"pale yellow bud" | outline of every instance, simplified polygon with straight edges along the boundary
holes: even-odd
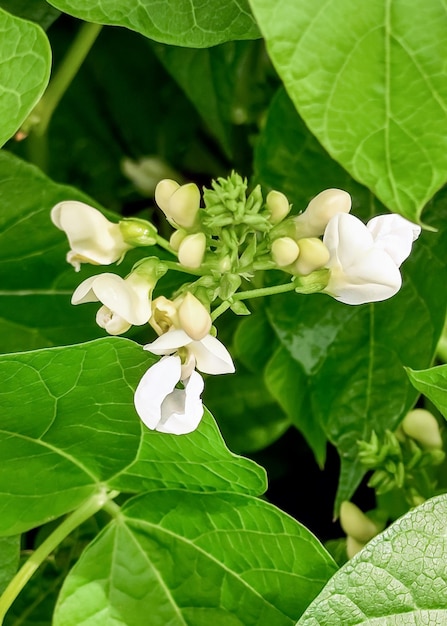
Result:
[[[335,215],[339,213],[349,213],[351,206],[351,198],[348,192],[338,189],[328,189],[323,191],[313,198],[303,213],[294,218],[297,238],[306,237],[317,237],[323,234],[330,219]]]
[[[269,221],[274,225],[279,223],[287,216],[290,211],[291,207],[287,198],[284,194],[275,190],[271,190],[268,194],[266,198],[266,204],[267,208],[270,212],[270,216]]]
[[[178,229],[180,230],[175,230],[172,234],[169,241],[171,247],[174,251],[178,252],[181,243],[188,233],[182,229]]]
[[[169,219],[173,221],[180,226],[186,228],[190,228],[194,225],[200,206],[200,192],[198,186],[192,183],[180,186],[169,199],[167,211],[165,213]]]
[[[300,275],[306,276],[314,271],[323,267],[328,263],[330,256],[329,250],[321,240],[317,238],[306,238],[298,240],[298,245],[300,253],[293,266],[293,272]]]
[[[180,327],[186,332],[188,336],[197,341],[199,341],[209,334],[211,328],[212,322],[209,312],[205,307],[195,296],[188,292],[187,292],[182,301],[179,307],[178,312]]]
[[[168,207],[170,198],[173,194],[180,186],[176,181],[169,179],[162,179],[157,185],[155,189],[155,200],[157,204],[164,213],[167,214]]]
[[[298,257],[300,250],[296,241],[289,237],[281,237],[272,242],[271,250],[272,258],[279,267],[284,267],[289,265],[295,261]]]
[[[414,409],[407,414],[401,425],[403,432],[408,436],[420,443],[422,447],[427,448],[441,449],[443,444],[438,423],[435,417],[429,411],[422,409]]]
[[[186,267],[193,268],[199,268],[203,260],[206,247],[206,237],[204,233],[194,233],[196,234],[187,235],[180,244],[178,252],[178,258],[180,263]]]
[[[347,536],[346,543],[346,551],[348,558],[348,559],[352,559],[356,554],[362,550],[365,545],[364,543],[360,542],[359,542],[351,536]]]
[[[348,501],[343,501],[340,508],[340,523],[343,530],[348,536],[363,544],[367,543],[371,539],[378,534],[379,530],[378,526],[368,517],[354,504]]]

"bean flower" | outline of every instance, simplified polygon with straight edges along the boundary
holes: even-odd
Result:
[[[331,218],[325,230],[323,240],[331,255],[326,266],[330,271],[329,281],[324,291],[343,303],[354,305],[385,300],[396,294],[401,287],[402,281],[399,266],[410,254],[412,243],[420,234],[420,227],[397,215],[387,215],[375,217],[365,226],[358,218],[346,213],[339,213]]]

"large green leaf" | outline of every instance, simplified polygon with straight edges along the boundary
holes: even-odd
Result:
[[[0,538],[0,594],[1,594],[15,574],[18,568],[20,553],[20,545],[21,539],[20,535],[12,535],[12,536]]]
[[[265,490],[264,471],[252,462],[235,456],[228,451],[209,413],[198,430],[190,435],[179,437],[148,431],[139,420],[133,405],[133,391],[144,372],[155,360],[140,347],[126,339],[111,338],[65,348],[57,348],[8,355],[0,359],[2,422],[0,432],[0,493],[0,535],[9,535],[26,530],[74,509],[89,496],[105,486],[136,492],[156,486],[203,490],[232,490],[258,494]]]
[[[28,0],[0,0],[0,7],[5,10],[17,16],[37,23],[46,30],[54,21],[60,15],[59,11],[52,7],[44,0],[32,0],[32,3]]]
[[[87,549],[66,580],[61,592],[54,619],[55,626],[110,624],[122,626],[142,626],[148,624],[148,615],[152,626],[193,624],[197,626],[213,623],[217,626],[286,626],[294,622],[337,568],[331,558],[314,536],[296,521],[264,501],[243,495],[227,494],[197,494],[166,490],[150,492],[128,502],[117,517]]]
[[[411,382],[416,389],[430,399],[447,420],[447,364],[431,368],[417,371],[408,368],[407,373]]]
[[[208,47],[228,40],[239,39],[251,39],[259,37],[259,32],[249,7],[247,0],[208,0],[204,2],[192,2],[186,3],[181,0],[172,0],[168,3],[160,3],[153,0],[105,0],[93,3],[89,0],[51,0],[50,4],[67,13],[84,20],[129,28],[159,42],[188,47]]]
[[[51,49],[44,31],[37,25],[14,16],[0,8],[0,147],[4,144],[20,127],[42,95],[48,83],[51,65]]]
[[[336,573],[298,622],[299,626],[367,626],[439,625],[447,623],[447,539],[446,532],[447,496],[443,495],[426,502],[397,521],[384,532],[376,537],[359,553]]]
[[[308,126],[332,156],[346,168],[355,179],[368,186],[387,207],[417,222],[424,205],[446,181],[447,161],[447,84],[445,80],[445,34],[447,23],[446,5],[440,0],[427,0],[422,6],[418,0],[404,1],[377,0],[362,4],[360,15],[357,0],[317,0],[311,3],[293,0],[251,0],[252,7],[266,41],[272,59],[294,103]]]

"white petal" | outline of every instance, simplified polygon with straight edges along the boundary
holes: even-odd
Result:
[[[170,354],[176,351],[178,348],[186,346],[192,342],[192,339],[182,329],[169,331],[159,337],[153,342],[144,346],[144,349],[149,351],[154,354],[159,355],[163,355]]]
[[[374,243],[373,237],[363,222],[351,214],[344,213],[340,213],[331,218],[324,233],[323,242],[329,250],[331,257],[326,267],[333,267],[340,264],[345,270],[352,265],[356,265],[360,257],[369,249],[373,247]]]
[[[185,390],[176,389],[170,394],[166,398],[162,406],[162,418],[156,429],[161,432],[179,435],[189,433],[195,430],[198,426],[203,415],[203,408],[202,401],[200,397],[204,387],[204,383],[202,378],[198,373],[194,371],[191,376],[185,383]]]
[[[99,326],[107,331],[107,333],[114,336],[122,334],[129,330],[131,326],[128,322],[118,315],[103,305],[98,311],[96,315],[96,321]]]
[[[396,214],[391,214],[374,217],[368,222],[367,227],[374,239],[374,245],[384,250],[391,256],[398,267],[410,254],[413,242],[417,239],[420,234],[421,230],[419,226]]]
[[[156,429],[162,417],[162,405],[168,395],[173,392],[175,386],[180,379],[181,369],[180,357],[175,356],[163,358],[151,367],[143,376],[138,385],[134,397],[134,402],[137,413],[146,426],[151,429]]]
[[[93,276],[85,280],[77,287],[72,296],[71,303],[74,305],[91,302],[97,302],[98,300],[97,296],[92,288],[97,276]]]
[[[232,359],[228,351],[222,343],[216,338],[209,334],[200,341],[196,341],[191,343],[188,348],[194,355],[196,359],[196,365],[197,369],[204,373],[211,374],[218,374],[233,373],[235,369]]]

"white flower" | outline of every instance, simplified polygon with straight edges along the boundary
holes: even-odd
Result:
[[[159,337],[153,342],[143,348],[157,355],[168,355],[180,351],[184,357],[182,361],[182,379],[187,379],[195,367],[201,372],[214,375],[229,373],[233,373],[235,370],[233,362],[229,353],[223,344],[216,338],[210,335],[207,335],[199,341],[192,340],[183,329],[178,329],[167,332]]]
[[[153,285],[146,279],[137,273],[132,273],[125,279],[112,273],[104,273],[84,280],[76,289],[72,297],[72,305],[99,301],[104,305],[99,309],[96,319],[99,326],[103,328],[111,335],[117,335],[125,332],[133,325],[141,325],[147,323],[151,315],[151,302],[150,298]]]
[[[98,210],[84,203],[77,201],[64,201],[55,205],[51,211],[51,218],[55,226],[66,233],[71,249],[67,255],[67,261],[74,266],[75,270],[79,272],[81,263],[89,263],[97,265],[107,265],[120,260],[128,250],[132,247],[124,241],[119,224],[112,223]]]
[[[385,300],[395,295],[401,286],[400,265],[410,253],[412,243],[420,233],[420,228],[397,215],[387,215],[374,218],[365,226],[358,218],[346,213],[340,213],[331,218],[324,233],[323,241],[329,250],[330,256],[327,266],[330,270],[330,278],[325,291],[341,302],[348,304],[359,304]]]
[[[183,381],[184,389],[175,388],[181,379],[181,359],[176,355],[163,358],[146,372],[139,383],[134,396],[134,402],[137,413],[147,427],[160,432],[179,435],[190,433],[197,428],[203,415],[203,406],[200,396],[203,390],[204,385],[202,377],[196,372],[192,371],[190,377]]]

